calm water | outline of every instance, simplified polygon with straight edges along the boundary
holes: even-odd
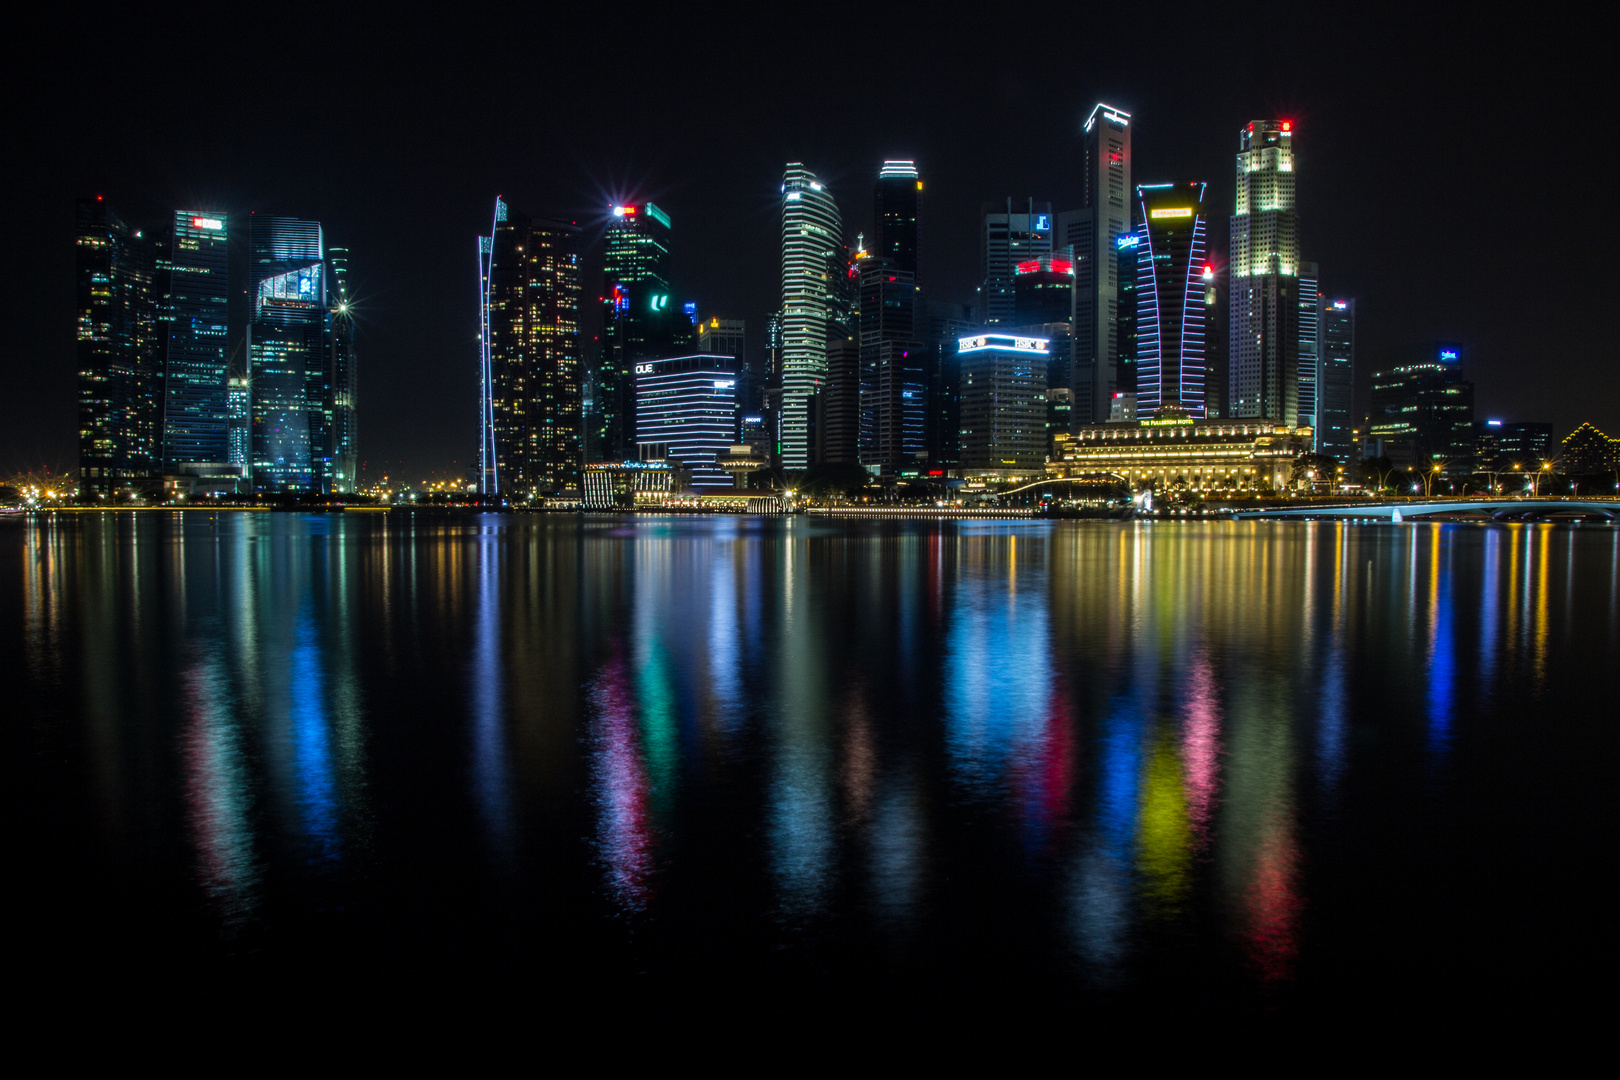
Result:
[[[0,522],[0,667],[10,694],[3,727],[13,896],[23,898],[30,961],[110,974],[153,969],[274,978],[325,970],[511,972],[557,985],[743,996],[781,991],[937,999],[1314,1008],[1391,993],[1416,1003],[1561,994],[1613,955],[1607,885],[1615,854],[1620,531],[1595,527],[1218,523],[830,523],[796,520],[152,514]]]

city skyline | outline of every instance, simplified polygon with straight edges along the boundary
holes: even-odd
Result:
[[[1073,92],[1013,78],[1006,90],[970,92],[918,67],[904,92],[913,106],[885,119],[846,124],[830,102],[789,102],[773,89],[754,104],[705,96],[706,80],[674,90],[672,102],[706,102],[707,116],[751,137],[698,141],[636,118],[615,131],[582,128],[587,108],[559,109],[543,143],[503,161],[463,155],[446,165],[409,150],[382,151],[390,132],[429,104],[419,90],[369,114],[368,126],[317,183],[278,164],[249,170],[266,131],[259,120],[206,137],[187,133],[164,154],[136,146],[117,124],[34,176],[10,181],[33,209],[23,239],[67,235],[74,198],[103,193],[134,221],[149,222],[180,207],[205,206],[307,217],[353,248],[354,303],[368,371],[362,407],[366,475],[463,471],[473,447],[448,405],[476,363],[476,316],[467,294],[466,237],[486,231],[488,202],[498,191],[535,213],[573,218],[584,230],[586,309],[599,271],[607,205],[654,200],[680,225],[674,273],[703,316],[746,320],[749,352],[761,351],[779,258],[778,193],[783,162],[802,159],[838,196],[846,240],[870,226],[871,173],[885,159],[914,159],[929,183],[919,279],[930,299],[968,302],[977,283],[978,209],[985,202],[1029,195],[1061,212],[1081,205],[1082,120],[1098,100],[1132,114],[1134,177],[1208,176],[1216,237],[1231,206],[1232,133],[1255,116],[1291,118],[1302,134],[1301,224],[1305,257],[1321,264],[1323,291],[1358,302],[1356,420],[1366,411],[1369,374],[1425,340],[1461,340],[1482,416],[1552,420],[1561,433],[1588,419],[1606,430],[1620,425],[1600,337],[1568,313],[1589,295],[1556,296],[1539,310],[1495,304],[1466,276],[1435,274],[1435,266],[1472,258],[1510,264],[1532,248],[1528,236],[1507,235],[1508,253],[1496,255],[1481,236],[1458,236],[1456,254],[1412,248],[1403,238],[1422,227],[1421,201],[1389,189],[1376,151],[1395,129],[1419,141],[1402,190],[1440,194],[1439,180],[1456,171],[1481,178],[1445,195],[1446,213],[1477,213],[1509,190],[1477,157],[1490,131],[1530,105],[1520,94],[1485,87],[1466,71],[1424,76],[1405,66],[1364,102],[1328,84],[1336,59],[1319,57],[1321,71],[1296,60],[1188,103],[1151,73],[1108,61],[1085,73]],[[14,291],[42,317],[5,351],[4,364],[17,391],[3,407],[0,468],[73,467],[75,443],[69,244],[51,241]],[[89,91],[71,91],[50,114],[66,128],[93,123]],[[1370,34],[1365,23],[1302,26],[1318,46],[1332,33]],[[1434,28],[1419,27],[1390,54],[1416,57]],[[1582,382],[1581,394],[1561,393],[1549,370]],[[1614,271],[1596,266],[1580,279],[1597,289]],[[355,71],[384,70],[384,48]],[[587,339],[601,333],[589,311],[581,326]],[[312,145],[288,158],[307,163]],[[1208,42],[1231,32],[1211,26]],[[452,34],[445,53],[461,56]],[[1379,132],[1372,118],[1395,118]]]

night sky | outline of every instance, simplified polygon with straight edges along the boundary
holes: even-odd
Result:
[[[577,219],[592,239],[584,285],[588,302],[599,294],[600,235],[609,201],[652,199],[672,216],[677,299],[696,299],[703,314],[747,318],[753,351],[780,290],[778,187],[785,162],[803,160],[833,188],[850,235],[869,226],[875,170],[885,157],[917,158],[926,184],[920,280],[927,295],[969,301],[977,283],[979,204],[1029,194],[1062,210],[1080,205],[1080,123],[1098,99],[1134,114],[1134,183],[1198,177],[1210,181],[1217,248],[1224,249],[1239,128],[1253,118],[1293,119],[1304,257],[1321,263],[1324,290],[1359,299],[1358,419],[1370,371],[1436,340],[1462,341],[1479,417],[1553,421],[1558,438],[1583,419],[1620,435],[1620,379],[1613,334],[1617,272],[1612,243],[1584,202],[1609,198],[1615,78],[1595,27],[1551,4],[1493,24],[1479,6],[1432,13],[1344,4],[1342,16],[1299,22],[1300,5],[985,6],[757,5],[736,16],[696,16],[675,5],[650,8],[535,4],[489,12],[335,14],[329,9],[205,6],[182,18],[131,6],[118,16],[8,23],[3,147],[12,256],[3,262],[9,317],[0,336],[0,472],[71,469],[76,461],[73,198],[100,193],[136,221],[156,226],[178,206],[281,214],[321,220],[329,245],[349,245],[361,317],[361,443],[367,479],[461,475],[476,443],[476,235],[487,230],[496,193],[524,212]],[[1099,36],[1117,10],[1119,34]]]

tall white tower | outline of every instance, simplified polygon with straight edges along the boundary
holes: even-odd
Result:
[[[1236,203],[1231,221],[1229,255],[1230,310],[1228,415],[1235,418],[1266,417],[1291,425],[1298,424],[1299,275],[1300,267],[1291,122],[1258,120],[1248,124],[1240,134],[1240,150],[1236,157]]]
[[[832,195],[803,164],[789,163],[782,183],[782,313],[781,317],[782,395],[779,436],[783,467],[802,470],[809,465],[809,398],[824,384],[827,368],[827,342],[835,292],[845,286],[838,276],[845,273],[840,215]]]

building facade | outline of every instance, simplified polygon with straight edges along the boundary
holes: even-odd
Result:
[[[605,240],[603,294],[603,329],[598,358],[592,373],[593,416],[587,441],[590,454],[595,460],[622,460],[632,456],[635,443],[635,364],[691,349],[694,337],[691,319],[672,300],[670,263],[672,225],[668,214],[653,203],[611,206]]]
[[[163,344],[160,334],[158,265],[161,247],[118,215],[102,196],[77,200],[75,216],[75,250],[77,285],[76,340],[79,399],[79,464],[81,496],[109,498],[152,477],[157,469]]]
[[[1132,138],[1130,113],[1099,102],[1083,124],[1083,208],[1062,215],[1058,244],[1069,249],[1076,266],[1070,387],[1074,392],[1073,416],[1076,424],[1107,422],[1118,380],[1120,296],[1118,239],[1132,229]]]
[[[1369,435],[1376,456],[1388,457],[1395,465],[1426,471],[1436,465],[1453,471],[1471,468],[1473,453],[1473,384],[1462,377],[1459,364],[1460,350],[1455,345],[1435,345],[1430,358],[1373,373]]]
[[[1321,348],[1320,335],[1320,313],[1319,266],[1312,262],[1301,262],[1297,285],[1297,314],[1296,318],[1298,339],[1297,397],[1298,424],[1313,428],[1317,427],[1319,402],[1318,381]]]
[[[1050,342],[1045,338],[988,332],[960,339],[957,352],[960,365],[960,469],[963,475],[1015,477],[1040,474],[1045,468],[1047,445],[1046,426],[1047,408],[1045,375]]]
[[[781,187],[782,207],[781,389],[779,423],[780,460],[785,469],[804,469],[810,464],[811,438],[809,410],[811,397],[819,392],[827,376],[827,340],[847,317],[843,295],[848,289],[848,256],[842,238],[842,221],[832,193],[801,163],[788,164]]]
[[[635,366],[637,409],[637,459],[644,462],[670,461],[690,473],[692,486],[699,490],[733,487],[731,478],[717,463],[739,438],[739,413],[736,390],[740,365],[736,358],[722,355],[692,355],[641,362]]]
[[[1205,183],[1185,181],[1172,184],[1142,185],[1137,188],[1141,223],[1137,228],[1134,338],[1136,342],[1134,386],[1136,416],[1146,420],[1167,416],[1206,419],[1206,378],[1205,343],[1212,314],[1208,302],[1214,270],[1208,259],[1207,223],[1203,203]]]
[[[160,317],[167,321],[161,410],[160,467],[164,473],[178,473],[186,464],[223,464],[229,461],[228,376],[229,227],[227,215],[221,211],[176,211],[168,258],[160,263],[160,277],[168,279]]]
[[[278,492],[326,492],[332,468],[328,410],[331,306],[322,227],[318,222],[266,215],[253,215],[248,231],[254,302],[248,338],[251,389],[252,483],[256,490]]]
[[[1004,206],[986,205],[981,214],[981,283],[977,307],[977,320],[987,325],[1012,323],[1016,318],[1016,268],[1021,264],[1053,258],[1054,220],[1050,203],[1037,202],[1031,197],[1019,204],[1009,197]]]
[[[1354,450],[1353,395],[1355,356],[1355,301],[1351,299],[1324,299],[1319,302],[1319,347],[1316,385],[1315,452],[1332,458],[1341,465],[1349,467]]]
[[[918,270],[919,235],[923,184],[914,161],[888,160],[881,166],[874,194],[874,237],[868,251],[874,257],[887,260],[900,271],[916,275]]]
[[[583,371],[579,325],[582,284],[578,226],[569,222],[533,218],[515,212],[497,197],[492,236],[480,242],[483,253],[484,427],[486,435],[481,467],[483,492],[528,499],[579,487],[584,456]]]
[[[1299,422],[1299,240],[1296,208],[1292,122],[1256,120],[1242,129],[1236,163],[1236,209],[1231,219],[1228,264],[1229,333],[1227,339],[1228,389],[1226,412],[1232,418],[1270,418],[1291,426]]]
[[[1589,422],[1582,424],[1561,441],[1562,471],[1567,474],[1586,475],[1620,471],[1620,439],[1608,437]]]
[[[350,248],[330,246],[326,252],[332,290],[331,301],[331,334],[328,373],[328,397],[327,420],[332,464],[329,490],[341,493],[352,493],[359,488],[359,433],[358,429],[359,361],[356,343],[356,329],[349,277]]]
[[[1284,490],[1290,483],[1294,458],[1309,451],[1309,430],[1267,421],[1162,419],[1081,427],[1072,439],[1062,443],[1062,459],[1052,463],[1052,473],[1067,476],[1110,474],[1127,479],[1133,487],[1151,486],[1159,490],[1183,490],[1205,492]]]

